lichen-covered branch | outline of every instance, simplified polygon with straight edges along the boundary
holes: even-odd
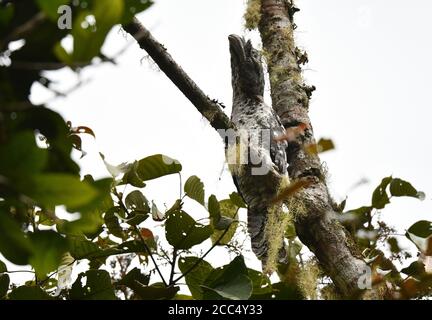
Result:
[[[301,124],[305,124],[306,130],[289,143],[287,158],[289,165],[289,173],[291,180],[306,179],[312,182],[296,193],[290,200],[291,208],[304,208],[295,213],[296,227],[299,238],[316,256],[325,272],[329,274],[340,294],[345,297],[356,297],[360,292],[358,281],[365,273],[367,266],[356,249],[347,232],[336,220],[332,219],[333,202],[329,194],[320,160],[317,154],[307,152],[305,147],[315,143],[312,125],[308,115],[309,102],[312,91],[316,88],[305,85],[302,75],[301,64],[307,62],[307,55],[296,48],[294,37],[295,26],[293,17],[297,10],[291,0],[261,0],[259,15],[260,19],[258,25],[267,61],[271,85],[271,92],[273,107],[279,116],[285,128],[295,127]],[[248,16],[256,18],[256,14],[249,12]],[[258,0],[249,1],[255,6]],[[245,25],[253,25],[252,20]]]
[[[221,108],[219,103],[215,100],[210,99],[174,60],[163,45],[157,41],[147,29],[135,18],[132,22],[123,26],[124,30],[133,36],[137,41],[141,48],[145,50],[158,66],[178,88],[191,102],[202,115],[210,122],[211,126],[217,130],[222,129],[226,130],[232,128],[232,124],[228,117]]]

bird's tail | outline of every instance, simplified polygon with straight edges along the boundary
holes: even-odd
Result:
[[[251,238],[251,245],[253,253],[261,260],[263,267],[263,271],[267,273],[272,273],[275,269],[278,263],[286,262],[287,254],[283,242],[286,225],[284,222],[283,212],[278,210],[270,209],[265,207],[257,208],[253,208],[249,207],[248,212],[248,231]]]

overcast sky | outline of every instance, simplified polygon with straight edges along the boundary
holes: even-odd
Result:
[[[432,220],[431,184],[430,179],[432,158],[429,139],[432,135],[430,90],[432,69],[431,18],[432,3],[427,0],[356,0],[298,0],[301,12],[296,15],[298,45],[308,51],[310,62],[305,71],[307,81],[317,87],[311,103],[310,114],[317,138],[324,137],[334,139],[337,149],[321,156],[329,168],[331,191],[338,201],[348,195],[348,209],[370,204],[372,190],[384,176],[393,175],[410,181],[428,196],[423,202],[413,199],[396,199],[384,212],[384,218],[402,232],[418,219]],[[118,59],[118,66],[106,65],[85,70],[80,77],[92,81],[65,99],[57,99],[50,105],[75,125],[89,125],[96,132],[97,140],[85,139],[84,147],[89,154],[79,162],[83,173],[100,177],[108,175],[98,156],[99,151],[104,153],[109,161],[115,164],[140,158],[157,153],[163,153],[179,160],[183,165],[183,178],[196,174],[204,181],[207,196],[213,193],[222,199],[235,190],[230,175],[224,168],[223,146],[217,134],[172,83],[146,59],[146,54],[135,45]],[[246,32],[242,25],[244,0],[157,0],[155,5],[138,17],[209,96],[225,103],[230,114],[232,98],[230,64],[227,36],[234,33],[252,37],[259,46],[257,34]],[[171,205],[178,195],[178,177],[172,176],[149,183],[145,194],[163,208],[163,204]],[[111,56],[132,40],[117,27],[111,34],[104,48],[105,55]],[[75,84],[76,78],[71,71],[63,70],[48,75],[59,82],[57,88],[65,90]],[[52,94],[36,86],[33,92],[34,102],[43,102]],[[202,209],[188,202],[188,212],[197,217],[205,214]],[[364,177],[371,182],[353,190],[349,189]]]

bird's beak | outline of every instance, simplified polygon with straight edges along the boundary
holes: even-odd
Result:
[[[230,49],[231,53],[235,55],[239,60],[240,63],[245,61],[246,60],[245,43],[244,39],[237,35],[233,34],[228,37],[230,45]]]

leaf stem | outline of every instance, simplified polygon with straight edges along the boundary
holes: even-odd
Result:
[[[207,255],[217,246],[228,231],[229,229],[229,227],[224,230],[224,231],[221,235],[210,248],[207,252],[205,252],[203,256],[196,261],[188,270],[174,280],[173,281],[172,283],[175,284],[184,277],[192,271],[193,271],[198,264],[202,262]]]
[[[151,259],[162,281],[167,288],[169,286],[168,285],[160,270],[159,266],[158,266],[154,257],[150,249],[147,245],[144,238],[141,233],[138,227],[134,225],[134,230],[138,235],[139,236],[144,247]],[[114,195],[117,197],[119,205],[120,205],[125,212],[125,213],[129,214],[129,212],[127,208],[124,203],[122,198],[115,188],[113,190]]]

